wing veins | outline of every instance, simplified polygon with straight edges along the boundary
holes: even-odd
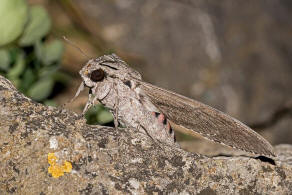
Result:
[[[239,121],[211,107],[186,97],[175,93],[141,81],[138,81],[145,94],[149,97],[152,103],[174,123],[184,128],[192,135],[192,132],[197,133],[206,138],[213,141],[255,154],[272,156],[274,155],[272,147],[267,141],[248,127]]]

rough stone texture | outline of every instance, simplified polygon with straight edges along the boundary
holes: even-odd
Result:
[[[0,165],[0,194],[107,194],[138,194],[142,193],[153,194],[177,193],[186,194],[289,194],[292,190],[292,171],[291,158],[292,146],[288,145],[277,147],[276,151],[280,154],[275,165],[252,158],[246,157],[219,157],[209,158],[184,151],[180,149],[155,143],[146,135],[139,133],[133,129],[116,129],[108,127],[86,125],[85,120],[80,118],[77,114],[64,110],[45,106],[34,102],[20,94],[6,78],[0,77]],[[73,167],[72,171],[57,178],[52,177],[48,172],[48,153],[54,153],[59,159],[58,163],[62,164],[62,161],[69,161]]]

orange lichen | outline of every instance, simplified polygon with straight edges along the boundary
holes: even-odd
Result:
[[[66,161],[65,161],[63,166],[62,166],[64,170],[64,172],[71,172],[72,168],[72,164],[70,162]]]
[[[48,162],[50,165],[55,164],[56,164],[57,160],[57,158],[54,153],[48,153]]]
[[[57,160],[58,160],[54,153],[48,153],[48,162],[50,165],[50,167],[48,169],[48,173],[49,173],[55,178],[57,178],[64,175],[65,172],[71,172],[72,168],[72,164],[70,162],[66,161],[62,164],[64,165],[59,165],[57,164]]]

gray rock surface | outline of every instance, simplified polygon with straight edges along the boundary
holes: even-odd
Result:
[[[274,111],[291,99],[292,95],[291,85],[292,81],[292,41],[291,37],[292,21],[292,4],[290,0],[260,0],[256,1],[252,0],[237,1],[223,0],[138,0],[101,0],[97,1],[87,0],[75,0],[83,9],[86,14],[96,19],[105,37],[118,48],[126,52],[143,58],[146,62],[129,63],[139,70],[143,75],[144,80],[164,88],[169,89],[212,106],[248,124],[252,124],[268,120]],[[291,128],[292,124],[292,115],[284,118],[275,125],[266,129],[264,135],[272,144],[288,143],[292,144]]]
[[[17,91],[8,80],[0,76],[0,194],[133,194],[164,194],[168,193],[179,194],[289,194],[292,190],[292,169],[291,160],[292,146],[286,144],[275,148],[279,155],[276,160],[276,166],[256,159],[247,157],[217,157],[211,158],[184,151],[184,150],[154,143],[151,138],[132,129],[118,129],[107,127],[87,125],[85,120],[72,112],[42,105],[34,102]]]

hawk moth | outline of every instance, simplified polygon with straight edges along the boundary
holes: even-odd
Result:
[[[176,144],[175,139],[174,132],[172,128],[174,126],[178,127],[188,134],[193,135],[200,135],[209,140],[257,155],[270,156],[274,156],[273,147],[262,137],[247,126],[235,119],[211,107],[197,101],[158,87],[143,81],[140,73],[130,67],[115,54],[101,56],[101,57],[89,60],[83,68],[79,72],[83,80],[73,99],[75,99],[85,87],[89,87],[89,98],[82,113],[84,113],[98,100],[111,111],[114,117],[115,126],[117,127],[119,123],[128,127],[133,127],[144,133],[146,133],[155,140],[170,144]]]

